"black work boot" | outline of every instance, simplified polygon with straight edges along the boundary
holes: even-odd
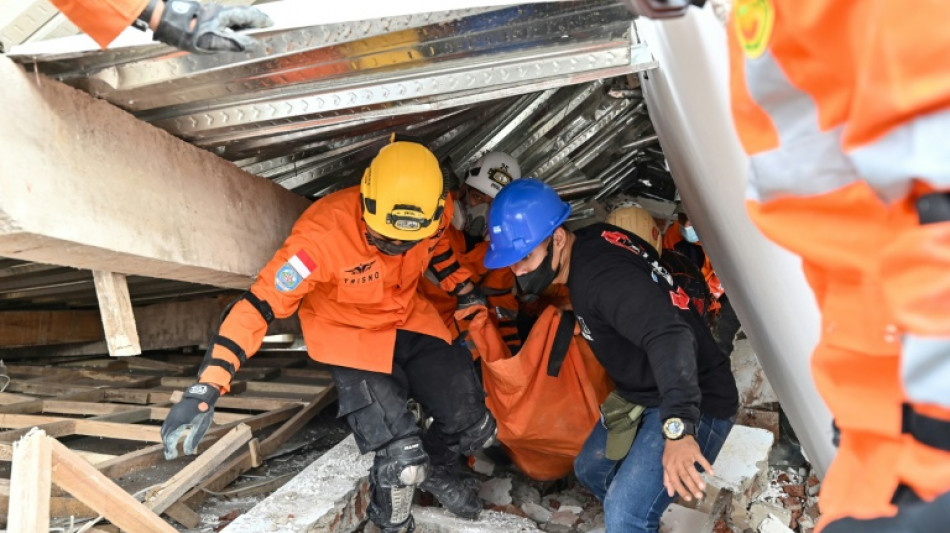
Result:
[[[420,489],[433,495],[445,509],[460,517],[470,519],[477,519],[482,508],[482,505],[475,490],[462,479],[457,470],[450,465],[431,465],[428,471],[426,479],[419,485]]]

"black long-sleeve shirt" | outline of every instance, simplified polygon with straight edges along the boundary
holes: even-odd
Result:
[[[697,423],[700,412],[718,418],[729,418],[737,412],[738,396],[728,357],[721,352],[699,315],[689,307],[689,298],[661,266],[653,264],[658,258],[655,251],[637,236],[618,227],[606,224],[596,224],[576,231],[572,251],[568,284],[572,306],[582,330],[594,353],[616,385],[618,393],[629,401],[648,407],[660,407],[661,419],[676,417]]]

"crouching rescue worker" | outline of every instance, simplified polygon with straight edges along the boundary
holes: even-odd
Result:
[[[539,294],[551,283],[566,284],[580,330],[616,387],[601,407],[603,418],[594,428],[575,462],[576,478],[604,502],[606,531],[630,533],[659,531],[659,518],[677,493],[686,500],[702,497],[705,487],[697,465],[708,473],[733,425],[738,405],[738,396],[728,357],[721,353],[698,314],[690,306],[690,298],[659,263],[655,250],[633,233],[608,224],[595,224],[573,233],[561,226],[571,211],[552,188],[536,180],[522,179],[503,189],[496,198],[489,215],[490,247],[485,259],[486,268],[511,267],[523,292]]]
[[[497,193],[505,186],[521,177],[520,166],[512,156],[501,152],[489,152],[479,159],[469,171],[461,187],[460,193],[454,203],[454,214],[445,235],[457,261],[452,261],[448,252],[436,258],[427,276],[427,281],[420,282],[420,290],[437,308],[453,335],[459,334],[455,316],[455,296],[443,290],[440,280],[460,266],[472,273],[472,279],[486,296],[491,320],[501,333],[511,353],[516,353],[521,345],[516,322],[518,305],[514,292],[514,276],[508,268],[489,270],[484,267],[483,260],[488,249],[487,236],[487,218],[490,206]]]
[[[475,491],[463,484],[457,472],[460,454],[469,454],[493,441],[496,423],[484,405],[484,394],[477,380],[469,352],[449,343],[449,333],[432,305],[416,291],[418,282],[434,257],[451,251],[442,235],[451,216],[451,206],[446,206],[442,175],[436,157],[421,144],[397,140],[382,148],[365,172],[360,186],[339,191],[315,202],[296,222],[291,234],[245,294],[233,304],[212,341],[197,381],[171,410],[161,429],[167,459],[177,457],[177,443],[186,426],[193,428],[183,447],[192,454],[211,422],[214,405],[220,393],[226,393],[236,370],[259,349],[271,319],[288,317],[297,309],[310,357],[329,365],[339,398],[339,414],[346,417],[362,453],[377,452],[370,476],[372,493],[368,516],[383,532],[409,532],[415,528],[410,511],[415,486],[433,494],[451,513],[475,519],[482,507]],[[466,270],[458,269],[443,278],[442,287],[458,296],[458,307],[485,303]],[[423,437],[406,403],[410,393],[435,420]]]

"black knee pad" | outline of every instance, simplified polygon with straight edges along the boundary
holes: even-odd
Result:
[[[487,447],[494,443],[497,432],[497,427],[495,419],[489,411],[485,409],[485,414],[474,424],[463,430],[459,435],[459,450],[462,455],[470,455],[479,449]]]
[[[368,511],[369,518],[383,530],[408,531],[412,530],[410,511],[415,487],[425,479],[429,458],[423,449],[421,438],[413,436],[397,440],[377,451],[370,475],[372,496]]]

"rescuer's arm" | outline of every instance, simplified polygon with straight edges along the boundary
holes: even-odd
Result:
[[[133,24],[143,29],[147,26],[154,31],[154,39],[187,51],[205,53],[224,51],[245,51],[257,42],[251,37],[235,33],[242,30],[267,27],[273,24],[268,16],[256,8],[248,6],[224,6],[214,3],[203,3],[193,0],[115,0],[105,2],[98,0],[52,0],[53,4],[68,18],[92,38],[103,48],[107,47],[124,29]]]
[[[320,266],[321,248],[311,236],[321,234],[327,230],[318,226],[312,219],[314,205],[296,223],[292,233],[259,274],[251,288],[226,309],[218,332],[211,340],[199,373],[197,383],[186,390],[182,400],[172,408],[162,427],[162,435],[166,458],[171,459],[177,457],[177,443],[185,428],[191,425],[192,429],[184,444],[185,454],[195,454],[198,443],[210,425],[215,403],[220,395],[229,391],[234,375],[241,367],[260,347],[270,322],[276,318],[286,318],[296,311],[300,301],[317,282],[325,279],[328,275]]]

